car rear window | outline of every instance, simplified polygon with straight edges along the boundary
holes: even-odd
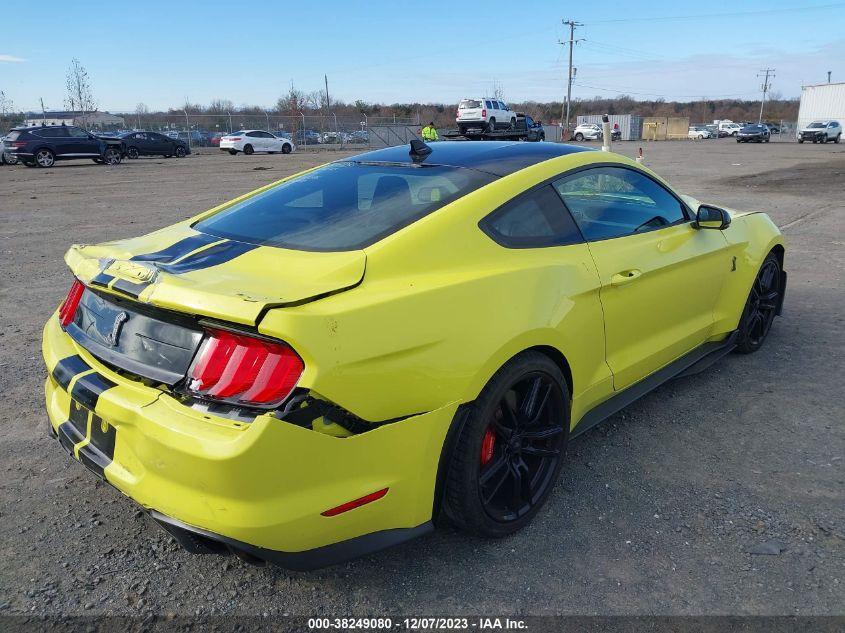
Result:
[[[472,100],[468,99],[466,100],[462,100],[459,105],[459,109],[463,109],[480,108],[481,106],[481,102],[477,100]]]
[[[468,169],[444,166],[403,166],[373,163],[339,162],[325,166],[263,192],[197,223],[193,228],[211,235],[256,244],[308,251],[340,251],[360,249],[385,237],[495,179],[492,175]]]
[[[12,131],[7,134],[4,140],[9,142],[17,140],[21,132],[17,131]]]

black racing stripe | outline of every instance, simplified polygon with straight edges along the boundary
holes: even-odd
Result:
[[[151,283],[136,283],[120,279],[112,285],[112,289],[120,292],[134,298],[138,298],[142,291],[148,287]]]
[[[80,373],[92,369],[79,355],[74,355],[60,360],[56,365],[52,371],[52,376],[61,387],[66,391],[73,377]]]
[[[81,376],[75,383],[71,392],[71,399],[82,404],[90,410],[94,411],[99,397],[103,392],[115,386],[115,383],[96,373]]]
[[[75,437],[75,431],[68,421],[59,426],[57,438],[60,444],[69,454],[73,455],[73,448],[76,442],[73,438]]]
[[[220,240],[222,238],[201,233],[196,235],[183,239],[162,250],[147,254],[133,256],[130,261],[143,261],[161,263],[168,263],[180,258],[197,249],[211,244]]]
[[[107,287],[109,283],[114,280],[114,277],[103,272],[101,272],[90,281],[91,285],[95,285],[103,287]]]
[[[84,407],[73,401],[70,406],[70,412],[69,419],[67,423],[74,427],[79,436],[80,440],[84,438],[87,434],[88,410]]]
[[[104,479],[104,470],[113,461],[116,436],[116,429],[98,416],[94,415],[91,422],[91,439],[89,443],[79,449],[79,459],[88,468],[100,477]]]
[[[207,268],[225,263],[258,247],[258,245],[234,241],[226,241],[189,256],[175,264],[158,266],[160,269],[173,274],[185,273]]]

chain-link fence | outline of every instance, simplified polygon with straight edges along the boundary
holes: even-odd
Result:
[[[123,114],[128,128],[161,132],[185,140],[193,147],[214,147],[219,145],[219,137],[231,132],[254,129],[263,130],[292,139],[299,148],[341,149],[348,146],[361,147],[379,147],[407,143],[412,138],[419,138],[420,123],[410,118],[390,117],[369,117],[363,114],[359,117],[305,114],[289,115],[279,115],[264,111],[248,113],[237,113],[223,112],[210,114],[168,113]]]

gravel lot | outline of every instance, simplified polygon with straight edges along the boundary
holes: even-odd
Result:
[[[99,482],[46,435],[40,351],[41,326],[70,286],[62,256],[70,242],[96,242],[143,233],[182,219],[233,196],[303,168],[344,155],[337,153],[236,157],[209,152],[182,159],[143,159],[108,168],[80,160],[48,170],[0,167],[0,262],[0,370],[4,415],[0,465],[0,614],[320,615],[449,614],[845,614],[845,397],[843,391],[845,332],[845,145],[796,144],[740,145],[728,140],[644,144],[646,163],[684,192],[720,205],[768,211],[789,239],[786,266],[790,276],[784,316],[777,320],[765,349],[752,356],[731,355],[696,377],[673,381],[574,442],[554,496],[529,529],[502,541],[484,541],[446,530],[396,549],[330,569],[307,574],[252,567],[232,557],[190,556],[118,491]],[[614,148],[633,156],[638,145],[626,142]]]

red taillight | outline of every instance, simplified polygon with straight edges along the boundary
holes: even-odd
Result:
[[[231,141],[240,141],[241,139],[241,137],[227,137],[226,140]]]
[[[188,376],[188,390],[195,395],[247,405],[263,406],[281,403],[292,391],[304,369],[302,361],[296,353],[285,344],[256,338],[223,330],[208,330]]]
[[[487,110],[486,109],[482,109],[482,115],[481,113],[482,118],[486,118],[487,114]]]
[[[11,142],[10,145],[15,148],[20,148],[25,147],[27,143],[19,141],[14,141],[16,142]]]
[[[77,279],[75,279],[65,299],[59,309],[59,316],[60,324],[64,327],[70,324],[73,320],[80,301],[86,287]]]
[[[367,504],[382,498],[387,494],[389,488],[384,488],[367,495],[325,511],[321,513],[322,516],[331,517],[335,516]]]

